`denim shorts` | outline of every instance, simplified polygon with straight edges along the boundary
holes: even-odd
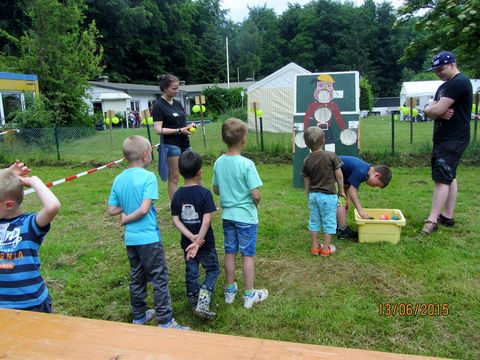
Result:
[[[319,192],[311,192],[309,195],[309,205],[310,213],[308,225],[309,231],[318,232],[322,231],[327,234],[336,234],[337,224],[336,217],[336,213],[338,201],[338,196],[335,194],[326,194]]]
[[[256,252],[256,245],[258,224],[251,224],[239,222],[231,220],[227,220],[223,219],[224,242],[225,254],[236,254],[239,250],[242,256],[254,256]]]
[[[183,149],[176,145],[168,144],[166,144],[164,145],[167,150],[167,158],[181,156],[179,155],[185,151],[190,150],[192,149],[190,147]]]

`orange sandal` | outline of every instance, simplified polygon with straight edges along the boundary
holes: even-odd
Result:
[[[320,246],[316,248],[311,248],[310,250],[310,254],[313,255],[317,256],[321,255],[322,247],[322,245],[318,245]]]
[[[320,254],[322,257],[326,257],[331,255],[335,253],[336,251],[336,247],[334,245],[330,244],[328,247],[328,249],[323,249],[323,247],[322,246]]]

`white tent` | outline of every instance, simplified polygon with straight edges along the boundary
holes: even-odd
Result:
[[[435,93],[439,86],[443,84],[443,81],[437,80],[439,81],[420,81],[404,82],[401,89],[400,96],[400,102],[399,106],[405,106],[406,98],[408,97],[417,98],[417,108],[423,110],[426,104],[429,99],[434,97]]]
[[[291,132],[293,124],[295,75],[302,74],[310,74],[309,71],[292,62],[258,82],[247,88],[249,110],[251,110],[252,103],[256,102],[263,113],[262,117],[263,123],[263,130],[271,132]],[[253,111],[248,111],[248,125],[250,129],[255,129],[255,117]]]
[[[429,99],[434,97],[436,91],[441,84],[444,82],[439,80],[437,81],[420,81],[404,82],[401,89],[400,96],[400,102],[399,106],[403,106],[405,103],[407,97],[412,97],[417,99],[417,108],[423,110],[426,104]],[[480,80],[476,79],[471,79],[474,94],[475,93],[480,91]]]

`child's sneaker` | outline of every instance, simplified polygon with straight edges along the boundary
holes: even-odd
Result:
[[[171,329],[186,330],[191,330],[191,328],[186,326],[183,326],[179,324],[173,318],[168,322],[169,323],[157,325],[160,326],[158,327]]]
[[[336,247],[334,245],[330,244],[327,249],[323,247],[320,254],[322,257],[326,257],[331,255],[335,253],[336,251]]]
[[[137,319],[133,319],[132,323],[135,324],[139,325],[143,325],[147,323],[152,320],[155,316],[156,313],[154,309],[151,309],[147,310],[142,318]]]
[[[235,281],[233,290],[229,290],[226,286],[224,290],[225,303],[228,304],[232,304],[234,301],[236,294],[238,290],[238,286],[237,285]]]
[[[244,296],[244,308],[248,309],[252,308],[253,305],[261,302],[267,299],[268,295],[268,290],[266,289],[256,289],[253,295],[254,296]]]

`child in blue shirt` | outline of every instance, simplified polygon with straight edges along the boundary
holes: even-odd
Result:
[[[268,291],[264,289],[254,289],[254,257],[256,250],[258,219],[257,207],[261,198],[259,188],[262,184],[254,163],[240,154],[246,142],[247,128],[245,123],[238,119],[230,118],[222,124],[222,139],[228,148],[227,153],[220,156],[214,164],[213,187],[215,194],[220,195],[220,201],[222,208],[223,229],[224,234],[226,286],[224,293],[226,304],[232,304],[238,289],[235,279],[235,259],[239,250],[242,256],[242,268],[245,284],[244,307],[249,310],[253,305],[263,301],[268,297]]]
[[[202,159],[197,153],[188,150],[179,155],[179,172],[185,180],[185,185],[175,192],[172,199],[171,208],[174,224],[181,233],[181,246],[184,251],[184,257],[186,265],[185,280],[188,299],[194,314],[204,319],[214,319],[217,313],[210,311],[212,296],[218,276],[220,272],[213,231],[211,225],[211,214],[217,210],[211,192],[201,185],[202,175]],[[201,286],[199,282],[199,267],[201,263],[205,271],[205,278]]]
[[[50,228],[50,224],[60,208],[60,203],[56,197],[38,177],[34,176],[30,177],[26,176],[31,170],[18,161],[7,169],[0,170],[0,303],[0,307],[49,313],[53,311],[51,298],[47,287],[40,273],[40,265],[39,250],[45,236]],[[42,209],[37,213],[24,213],[20,206],[24,198],[23,186],[30,186],[35,190],[42,204]]]
[[[337,212],[337,221],[338,225],[337,234],[338,239],[357,238],[357,233],[350,229],[346,223],[346,213],[349,207],[349,202],[351,201],[362,218],[368,219],[368,213],[362,207],[357,195],[361,183],[365,182],[368,186],[384,188],[389,184],[392,174],[389,168],[385,165],[374,166],[356,157],[350,156],[338,156],[343,164],[341,168],[343,175],[346,198],[345,204],[340,203]]]
[[[158,199],[158,186],[156,176],[151,172],[146,170],[152,159],[150,143],[146,138],[134,135],[125,139],[122,148],[124,156],[130,163],[129,167],[116,177],[113,183],[108,203],[108,214],[112,216],[121,215],[120,223],[125,226],[125,242],[127,254],[130,264],[130,298],[134,324],[144,325],[156,316],[160,327],[187,330],[191,329],[176,323],[173,317],[173,313],[168,285],[168,273],[165,256],[153,201]],[[145,299],[147,295],[147,281],[152,283],[153,288],[155,309],[147,310]]]

